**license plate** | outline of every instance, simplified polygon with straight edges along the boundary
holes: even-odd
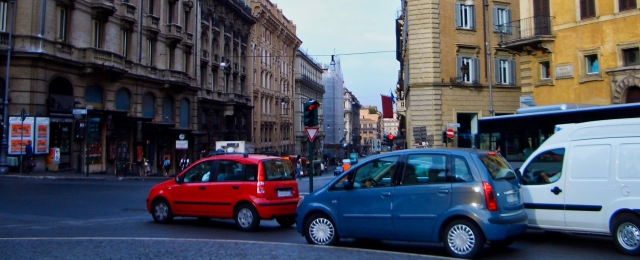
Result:
[[[512,193],[514,194],[507,194],[506,200],[508,200],[506,201],[510,203],[513,202],[517,202],[518,200],[517,193]]]
[[[277,196],[280,197],[288,197],[292,196],[292,194],[291,190],[278,190],[277,192]]]

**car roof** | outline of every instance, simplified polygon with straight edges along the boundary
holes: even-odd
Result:
[[[466,153],[471,154],[486,154],[492,152],[487,150],[481,150],[473,148],[462,148],[454,147],[452,148],[420,148],[410,149],[398,150],[382,154],[376,155],[372,158],[377,158],[392,155],[398,155],[423,153],[427,152],[430,153],[441,153],[464,154]]]
[[[240,159],[243,161],[252,162],[256,163],[260,161],[266,160],[277,159],[285,160],[287,159],[277,156],[258,154],[248,154],[245,158],[245,154],[237,153],[233,154],[228,154],[212,155],[208,157],[207,157],[203,159],[210,160],[218,160],[231,159],[236,160]]]

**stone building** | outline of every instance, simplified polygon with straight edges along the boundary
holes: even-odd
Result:
[[[573,103],[603,105],[640,102],[640,32],[633,26],[628,25],[640,23],[639,1],[633,0],[598,1],[593,0],[577,1],[547,0],[526,1],[520,0],[521,18],[505,25],[514,34],[504,34],[499,42],[499,46],[520,54],[522,90],[523,94],[531,96],[534,103],[538,105],[546,105],[562,103]]]
[[[382,129],[382,116],[375,106],[365,106],[360,107],[360,122],[361,126],[360,131],[361,140],[360,143],[362,151],[367,154],[372,154],[372,140],[377,139],[381,139]]]
[[[60,149],[60,169],[113,174],[137,174],[145,158],[157,172],[164,157],[169,157],[175,166],[183,153],[195,158],[198,153],[193,147],[197,120],[195,116],[198,105],[197,68],[195,51],[197,30],[196,21],[197,8],[194,1],[154,1],[131,0],[127,1],[47,0],[20,0],[12,4],[2,3],[4,9],[0,45],[5,50],[11,46],[10,59],[2,52],[10,65],[9,75],[5,74],[7,62],[2,67],[2,89],[8,88],[8,115],[19,115],[22,109],[37,122],[35,132],[25,137],[34,140],[38,170],[45,170],[45,155],[50,147]],[[14,140],[7,136],[13,146]]]
[[[308,154],[309,145],[308,138],[302,120],[304,113],[304,108],[303,104],[310,99],[317,101],[320,105],[318,112],[318,125],[319,131],[314,139],[314,147],[317,151],[322,150],[322,145],[325,137],[324,118],[325,105],[323,98],[326,91],[322,83],[323,68],[311,57],[300,49],[296,52],[295,75],[295,95],[294,116],[295,150],[293,154],[299,155]]]
[[[346,151],[346,156],[354,150],[357,154],[361,148],[360,142],[361,138],[360,133],[361,122],[360,115],[360,108],[362,107],[360,103],[352,92],[345,87],[343,87],[344,121],[344,130],[345,138],[344,142],[347,144]]]
[[[281,9],[268,0],[251,0],[251,7],[257,22],[253,27],[250,35],[252,44],[251,48],[252,56],[250,71],[253,75],[252,90],[254,111],[253,112],[253,141],[258,151],[280,154],[291,154],[295,152],[296,143],[294,128],[294,113],[293,109],[296,105],[294,97],[294,67],[297,50],[301,43],[296,34],[296,28],[292,21],[286,18]]]
[[[449,123],[460,123],[454,146],[471,147],[474,134],[477,133],[476,122],[479,117],[514,113],[519,106],[520,84],[519,57],[506,49],[498,47],[499,30],[503,30],[498,25],[519,17],[519,0],[496,1],[484,0],[402,0],[402,10],[396,20],[397,58],[401,65],[399,76],[397,108],[401,127],[401,133],[406,136],[406,147],[411,147],[415,142],[413,127],[425,127],[427,132],[427,141],[433,146],[442,147],[442,132]],[[488,5],[485,9],[485,1]]]

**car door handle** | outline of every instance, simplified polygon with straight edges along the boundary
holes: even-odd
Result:
[[[232,186],[232,189],[239,189],[239,186]]]
[[[204,190],[207,188],[204,186],[199,186],[199,189]]]
[[[383,197],[387,197],[391,195],[391,193],[389,192],[382,192],[381,195]]]
[[[556,186],[554,188],[550,190],[550,191],[556,195],[557,195],[562,192],[562,189],[561,189]]]
[[[449,190],[447,189],[441,189],[437,191],[437,194],[441,195],[445,195],[449,193]]]

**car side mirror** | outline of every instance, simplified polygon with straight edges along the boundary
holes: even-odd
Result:
[[[515,174],[518,179],[520,184],[525,184],[524,181],[523,175],[522,174],[519,168],[515,168],[517,169],[514,169]]]
[[[183,181],[181,177],[179,177],[182,175],[177,176],[174,178],[177,184],[179,184],[183,183]]]

